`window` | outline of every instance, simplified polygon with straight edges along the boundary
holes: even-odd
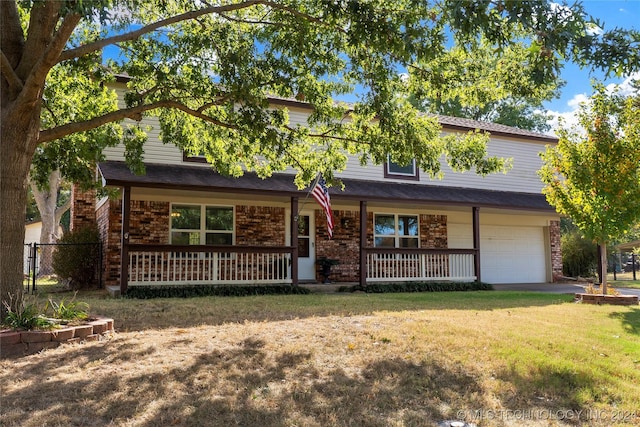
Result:
[[[385,178],[405,179],[412,180],[419,180],[418,168],[416,168],[416,164],[415,159],[411,161],[408,165],[403,166],[399,164],[394,162],[389,158],[385,164]]]
[[[190,154],[185,151],[183,151],[183,162],[207,163],[207,161],[204,155],[202,154]]]
[[[182,204],[173,204],[171,210],[171,243],[179,245],[197,245],[201,244],[212,245],[232,245],[234,241],[234,214],[233,207],[226,207]]]
[[[414,215],[384,214],[376,214],[374,217],[374,246],[386,248],[419,248],[419,226],[418,217]]]

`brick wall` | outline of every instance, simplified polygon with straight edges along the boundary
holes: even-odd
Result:
[[[562,255],[561,246],[561,241],[560,220],[550,221],[549,231],[550,235],[551,254],[552,280],[555,282],[561,279],[563,275]]]
[[[235,206],[236,224],[236,245],[243,245],[285,246],[285,209],[280,207],[248,206]]]
[[[86,227],[91,227],[96,226],[96,191],[94,190],[82,191],[78,185],[73,185],[71,195],[70,222],[70,229],[73,230]]]
[[[419,218],[420,228],[420,248],[448,248],[447,225],[447,216],[445,215],[420,214]]]
[[[349,211],[333,210],[335,224],[333,238],[329,240],[326,224],[326,218],[323,210],[315,210],[316,230],[316,258],[325,257],[339,260],[340,264],[332,267],[331,280],[335,282],[348,282],[359,281],[360,211]],[[419,214],[420,228],[420,248],[447,248],[447,217],[442,215]],[[367,246],[373,246],[373,212],[367,212]],[[320,268],[316,267],[316,280],[321,280]]]
[[[359,242],[360,220],[358,211],[349,211],[333,210],[334,220],[333,238],[329,240],[326,218],[323,210],[315,210],[316,236],[316,258],[325,257],[331,259],[337,259],[340,263],[332,267],[331,272],[331,280],[335,282],[353,282],[359,280]],[[321,281],[322,278],[320,266],[316,266],[316,280]],[[368,223],[372,223],[372,217]]]
[[[169,213],[170,206],[169,202],[161,202],[132,200],[131,204],[130,229],[130,243],[169,244]],[[103,258],[104,274],[104,281],[107,286],[120,284],[120,254],[121,228],[121,200],[110,200],[99,207],[97,214],[98,226],[104,246]]]

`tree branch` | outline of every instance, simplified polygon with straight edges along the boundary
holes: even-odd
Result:
[[[222,6],[212,6],[178,15],[158,21],[131,32],[107,38],[62,52],[59,59],[60,62],[83,56],[101,49],[109,45],[134,40],[144,35],[166,26],[193,19],[206,15],[216,13],[220,14],[226,12],[241,10],[259,4],[274,6],[279,6],[269,1],[259,0],[249,0],[240,3]]]
[[[1,56],[0,59],[0,71],[7,81],[11,90],[16,92],[20,92],[23,87],[23,83],[14,70],[4,52],[0,51]]]
[[[258,5],[263,5],[271,8],[285,11],[295,16],[300,17],[310,22],[327,25],[322,19],[301,12],[293,8],[281,4],[277,2],[266,0],[248,0],[240,3],[221,6],[210,6],[196,11],[192,11],[165,19],[156,22],[145,26],[135,31],[107,38],[72,49],[62,52],[59,59],[60,62],[80,57],[101,49],[109,45],[117,44],[122,42],[134,40],[145,34],[149,33],[166,26],[212,14],[217,14],[228,20],[233,20],[224,12],[231,12],[249,8]],[[341,32],[346,33],[345,29],[339,28],[335,29]],[[277,23],[265,22],[269,24],[273,25]],[[251,23],[251,21],[245,21],[244,22]],[[235,19],[240,22],[243,21]]]
[[[134,120],[138,121],[144,112],[159,108],[174,108],[213,124],[231,129],[237,129],[237,126],[217,120],[176,101],[170,100],[164,100],[153,103],[119,110],[81,122],[70,123],[49,129],[40,131],[39,142],[42,143],[59,139],[71,134],[88,131],[109,123],[117,122],[128,118]]]

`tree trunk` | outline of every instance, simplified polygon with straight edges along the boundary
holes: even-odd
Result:
[[[601,271],[600,270],[601,277],[601,290],[604,295],[608,294],[607,293],[607,254],[606,243],[600,243]]]
[[[52,261],[52,256],[54,247],[49,244],[54,243],[61,237],[59,234],[59,224],[62,213],[69,208],[69,204],[57,208],[58,196],[62,180],[60,170],[55,170],[49,177],[48,188],[39,189],[35,182],[30,181],[30,186],[39,211],[40,212],[42,224],[39,242],[44,245],[41,248],[39,257],[40,261],[39,275],[41,276],[53,274]]]
[[[0,210],[0,291],[0,318],[4,318],[6,311],[5,303],[15,308],[21,303],[23,292],[23,263],[25,227],[25,214],[27,198],[27,181],[32,157],[37,145],[39,122],[39,108],[33,105],[30,114],[23,114],[10,107],[6,109],[4,103],[2,114],[0,118],[0,198],[2,206]]]

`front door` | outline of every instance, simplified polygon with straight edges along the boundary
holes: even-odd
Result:
[[[316,280],[315,267],[315,226],[313,214],[307,213],[301,213],[298,219],[298,272],[299,280],[307,281],[310,280]]]

